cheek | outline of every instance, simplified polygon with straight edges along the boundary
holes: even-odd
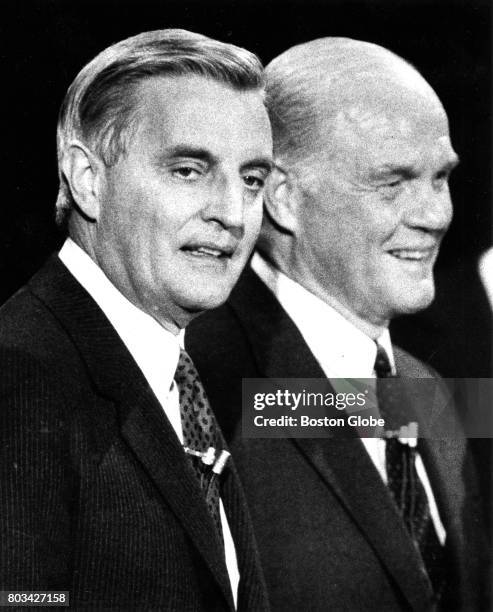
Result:
[[[98,235],[103,245],[118,252],[126,253],[131,247],[135,234],[140,233],[139,223],[139,219],[129,213],[125,206],[113,206],[110,202],[106,202],[97,224],[97,229]]]
[[[144,221],[149,217],[148,202],[144,192],[135,185],[129,181],[122,179],[121,184],[113,187],[112,191],[105,199],[100,220],[101,225],[107,234],[111,233],[122,240],[126,237],[133,242],[136,234],[141,235],[145,233],[146,224]]]
[[[401,210],[402,208],[398,200],[388,201],[380,197],[376,194],[373,194],[367,198],[362,199],[360,205],[352,211],[352,215],[353,219],[351,224],[352,230],[362,243],[366,243],[368,249],[375,250],[381,250],[387,240],[393,237],[400,225]]]
[[[261,199],[259,204],[254,206],[248,218],[248,222],[251,228],[251,233],[255,235],[255,239],[258,235],[262,224],[263,212],[263,203]]]
[[[136,267],[142,266],[145,269],[161,269],[164,261],[170,262],[175,238],[177,234],[177,228],[172,225],[169,218],[162,214],[153,213],[148,215],[145,211],[138,211],[134,216],[129,227],[125,233],[128,249],[134,258]]]
[[[140,229],[139,233],[148,244],[141,245],[143,249],[147,248],[151,248],[159,252],[165,251],[172,245],[179,241],[182,230],[187,224],[190,218],[187,214],[186,203],[182,203],[180,207],[173,201],[163,199],[157,200],[155,199],[151,202],[147,201],[146,206],[136,212],[138,219],[137,223]]]
[[[244,242],[252,243],[253,244],[256,240],[260,231],[262,220],[263,209],[262,206],[262,200],[245,206],[244,219]]]

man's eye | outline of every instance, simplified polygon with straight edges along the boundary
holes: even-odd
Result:
[[[256,192],[262,190],[265,184],[265,179],[254,175],[247,175],[243,177],[243,180],[248,189]]]
[[[379,192],[387,199],[392,199],[396,197],[400,193],[403,186],[403,180],[400,178],[396,178],[387,181],[378,187]]]
[[[402,181],[400,180],[402,179],[395,179],[393,180],[388,182],[383,186],[391,188],[396,188],[400,186]]]
[[[172,174],[183,180],[188,180],[190,181],[196,179],[200,175],[199,171],[195,168],[190,167],[187,166],[183,167],[179,167],[172,170]]]

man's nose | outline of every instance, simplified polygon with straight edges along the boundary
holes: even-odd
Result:
[[[408,211],[407,218],[407,222],[410,226],[431,232],[435,232],[444,233],[450,225],[453,214],[453,209],[449,190],[447,185],[438,190],[432,186],[428,186],[417,193],[415,193]]]
[[[226,229],[243,231],[244,216],[245,196],[244,185],[241,177],[230,177],[224,176],[217,180],[211,188],[208,205],[204,211],[204,219],[215,221]]]

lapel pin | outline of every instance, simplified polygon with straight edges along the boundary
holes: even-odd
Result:
[[[418,432],[418,422],[411,422],[406,425],[401,426],[398,430],[384,430],[384,437],[388,439],[393,438],[397,438],[403,444],[405,444],[413,448],[417,446]]]

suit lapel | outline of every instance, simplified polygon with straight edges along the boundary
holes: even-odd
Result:
[[[250,341],[252,350],[259,370],[263,376],[275,378],[325,378],[324,373],[305,342],[302,335],[271,292],[252,270],[247,268],[231,295],[229,302],[241,322]]]
[[[314,439],[298,438],[291,440],[310,463],[325,483],[338,497],[341,503],[356,523],[381,561],[400,588],[414,609],[426,609],[429,604],[431,593],[429,583],[420,570],[420,560],[385,486],[362,443],[359,439]],[[241,322],[248,337],[261,375],[272,378],[325,378],[323,371],[311,352],[299,331],[270,291],[251,270],[247,270],[231,296],[230,303]]]
[[[172,427],[164,415],[151,390],[147,386],[140,393],[133,396],[129,394],[120,402],[121,425],[122,435],[136,455],[201,555],[219,584],[229,605],[233,607],[232,595],[223,552],[216,534],[216,530],[195,476]]]
[[[465,463],[466,441],[458,439],[434,439],[424,438],[419,440],[419,448],[434,495],[437,505],[440,509],[440,516],[447,534],[447,545],[453,550],[464,551],[464,536],[460,520],[466,500],[466,495],[463,470]]]
[[[406,597],[413,609],[424,610],[428,608],[431,595],[429,583],[420,570],[420,559],[409,537],[385,486],[371,461],[360,440],[344,439],[321,440],[317,439],[297,439],[295,442],[320,476],[333,491],[361,530],[375,553]]]
[[[221,494],[235,546],[240,577],[238,589],[238,612],[254,610],[260,612],[269,609],[266,587],[264,577],[260,568],[260,559],[243,490],[233,462],[231,462],[223,476],[221,487]]]
[[[408,394],[412,404],[410,409],[416,416],[420,424],[421,437],[418,446],[446,534],[446,545],[447,559],[451,563],[453,586],[456,593],[466,594],[474,601],[478,588],[478,577],[471,572],[471,560],[463,551],[470,550],[475,555],[480,555],[481,545],[477,540],[479,531],[478,527],[482,522],[478,508],[476,473],[471,464],[466,439],[457,414],[457,409],[453,395],[441,378],[434,376],[431,371],[421,369],[418,371],[406,353],[396,349],[395,353],[397,368],[409,376],[414,376],[414,392]],[[425,375],[429,380],[422,380]]]
[[[104,314],[90,296],[72,276],[57,257],[52,257],[41,273],[30,282],[30,288],[37,297],[41,299],[63,326],[81,353],[93,381],[102,396],[113,401],[117,408],[122,436],[139,460],[212,572],[231,608],[233,608],[232,595],[223,552],[216,536],[213,523],[195,477],[173,429],[142,373]]]
[[[420,440],[420,450],[440,513],[440,517],[446,532],[446,552],[451,572],[448,590],[454,593],[454,599],[461,598],[459,605],[464,609],[480,609],[482,569],[489,563],[481,505],[476,480],[477,476],[468,456],[466,439],[427,439]]]
[[[395,353],[397,369],[407,376],[416,377],[409,380],[407,391],[410,413],[414,414],[419,423],[420,438],[419,448],[440,512],[448,536],[461,537],[457,530],[456,518],[460,516],[466,496],[465,483],[463,471],[466,460],[467,447],[462,428],[458,420],[452,395],[440,378],[433,378],[430,371],[417,371],[406,353],[396,348]],[[428,379],[422,379],[426,375]]]

